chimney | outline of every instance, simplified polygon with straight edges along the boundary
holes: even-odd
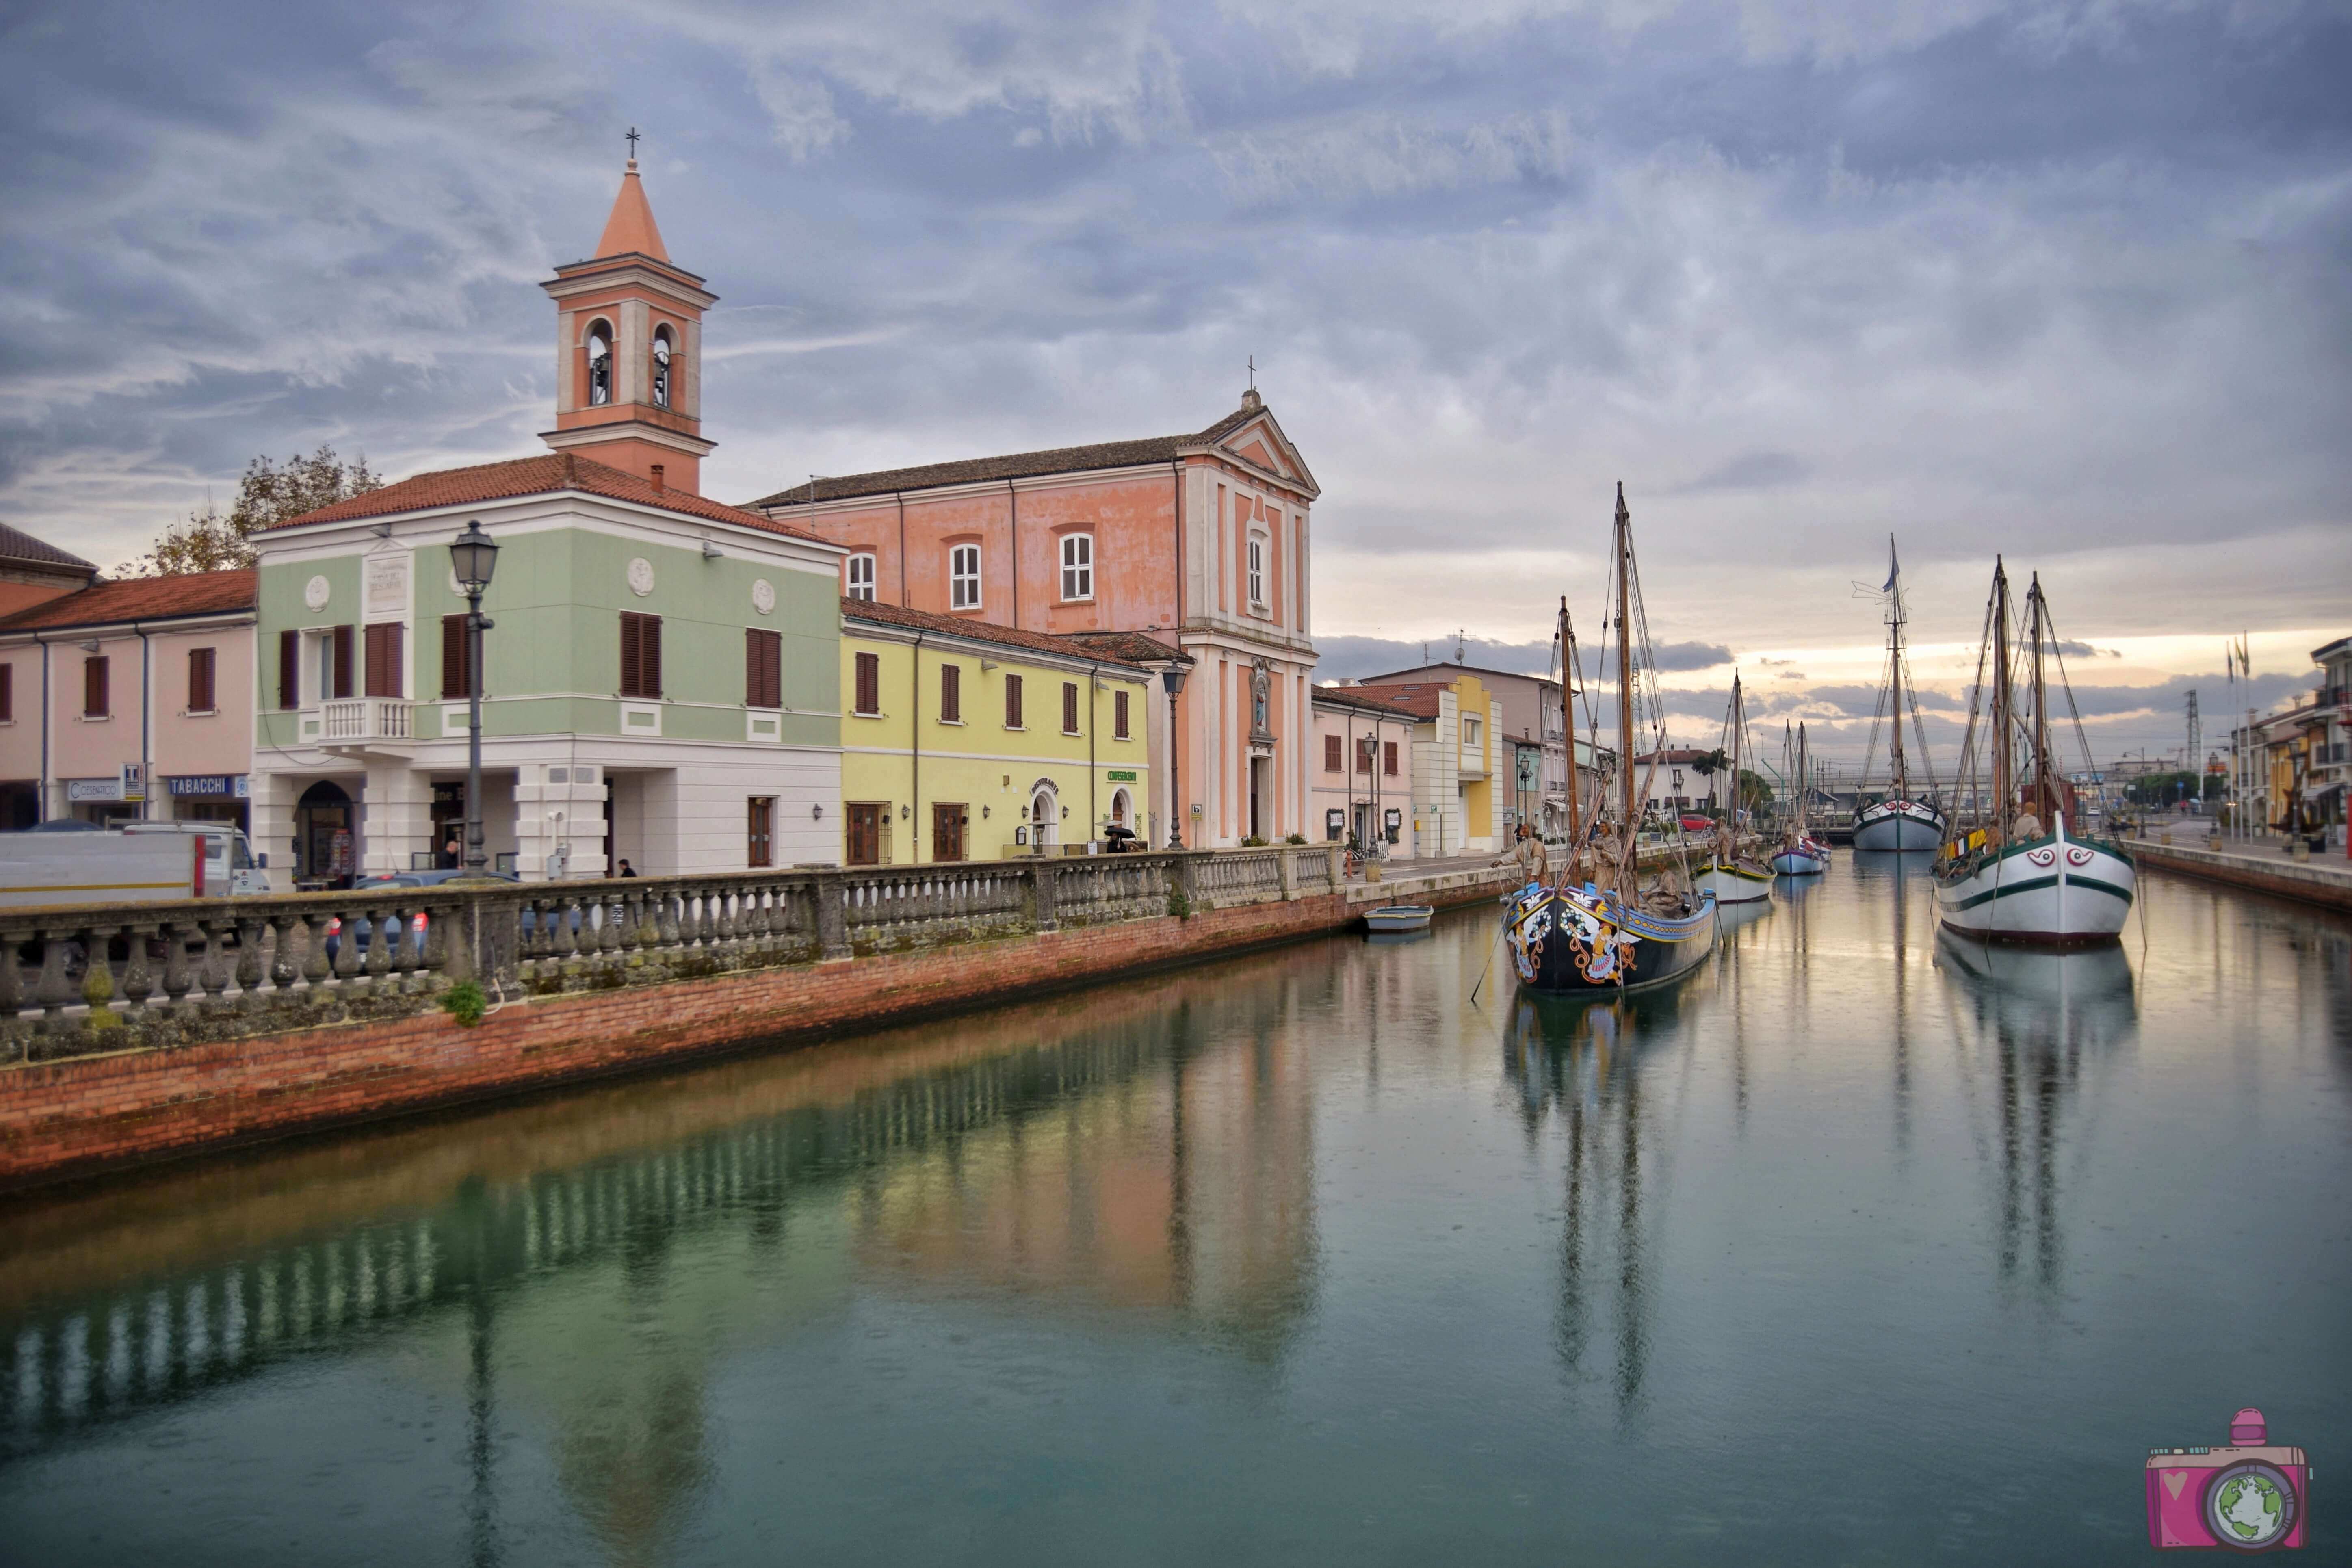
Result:
[[[658,491],[666,489],[664,464],[650,464],[649,472],[652,485]]]

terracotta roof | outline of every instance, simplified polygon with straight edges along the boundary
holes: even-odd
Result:
[[[1451,689],[1451,682],[1444,683],[1366,684],[1339,689],[1349,695],[1367,697],[1419,719],[1435,719],[1439,713],[1441,697]]]
[[[646,479],[572,453],[551,454],[417,475],[271,526],[276,529],[487,502],[545,493],[572,491],[640,504],[814,542],[831,543],[814,532],[673,488],[657,488]]]
[[[640,254],[666,263],[669,259],[638,176],[637,161],[633,156],[627,161],[621,185],[594,255],[597,259],[631,254]]]
[[[1177,660],[1192,663],[1192,657],[1143,633],[1132,631],[1057,634],[1057,639],[1072,645],[1090,656],[1098,656],[1135,663]]]
[[[1245,405],[1200,432],[933,464],[843,477],[820,477],[749,503],[758,507],[803,506],[823,501],[991,481],[1115,468],[1171,463],[1181,450],[1215,442],[1266,411]]]
[[[1395,671],[1361,678],[1361,684],[1398,683],[1437,670],[1451,670],[1485,677],[1489,676],[1508,679],[1528,680],[1557,689],[1559,683],[1556,678],[1522,671],[1515,671],[1450,661],[1438,661]]]
[[[103,626],[212,614],[247,612],[256,609],[256,573],[251,568],[172,576],[99,582],[90,587],[37,605],[0,620],[0,634],[37,629]]]
[[[93,564],[8,525],[0,522],[0,560],[82,571],[95,576],[99,569]]]
[[[950,615],[916,610],[877,601],[845,597],[840,602],[845,619],[925,631],[1028,650],[1064,659],[1097,659],[1104,663],[1139,668],[1129,659],[1075,647],[1063,638]]]
[[[1433,720],[1437,715],[1437,703],[1431,700],[1429,712],[1419,712],[1385,693],[1365,690],[1360,687],[1315,687],[1315,700],[1319,703],[1333,703],[1343,708],[1363,708],[1370,712],[1389,712],[1407,720]]]

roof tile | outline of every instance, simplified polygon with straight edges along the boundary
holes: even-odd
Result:
[[[680,489],[658,487],[635,476],[572,453],[551,454],[417,475],[270,526],[273,530],[514,499],[539,494],[574,491],[733,524],[812,542],[831,543],[814,532]]]
[[[926,631],[1025,649],[1060,658],[1098,659],[1105,663],[1140,668],[1139,658],[1132,654],[1109,652],[1074,645],[1073,638],[1032,632],[957,616],[912,609],[878,601],[845,597],[840,602],[845,619]],[[1108,637],[1129,636],[1153,647],[1160,647],[1138,634],[1100,634]],[[1140,656],[1149,658],[1170,657],[1172,650],[1161,648],[1158,654]]]
[[[102,626],[203,615],[252,611],[256,606],[256,573],[251,568],[180,575],[100,582],[88,588],[29,607],[0,621],[0,633],[65,627]]]
[[[79,570],[95,574],[99,569],[91,563],[59,549],[37,537],[0,522],[0,560]]]

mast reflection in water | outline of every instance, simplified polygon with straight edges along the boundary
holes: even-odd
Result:
[[[1664,993],[1588,1005],[1519,994],[1496,966],[1493,908],[1443,917],[1428,939],[1394,946],[1337,938],[1010,1011],[13,1199],[0,1215],[0,1534],[12,1559],[53,1563],[704,1563],[805,1556],[1008,1563],[1390,1557],[1429,1560],[2138,1562],[2144,1449],[2189,1439],[2246,1403],[2314,1455],[2352,1453],[2352,1247],[2330,1216],[2352,1212],[2352,939],[2344,921],[2151,878],[2124,947],[2067,956],[1984,949],[1937,936],[1927,883],[1900,858],[1863,856],[1724,915],[1716,963]],[[2315,1560],[2352,1552],[2341,1519],[2318,1512]]]

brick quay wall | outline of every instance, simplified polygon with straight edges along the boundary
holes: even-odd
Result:
[[[821,872],[660,882],[539,885],[475,895],[412,890],[400,907],[348,894],[119,910],[52,910],[0,920],[0,1187],[23,1186],[659,1067],[725,1051],[797,1042],[1090,984],[1347,928],[1370,901],[1481,902],[1519,879],[1508,869],[1460,868],[1365,887],[1342,882],[1337,856],[1318,847],[875,872]],[[490,994],[493,1010],[470,1027],[444,1010],[450,987],[469,979]],[[362,946],[339,938],[363,928],[387,933]]]

